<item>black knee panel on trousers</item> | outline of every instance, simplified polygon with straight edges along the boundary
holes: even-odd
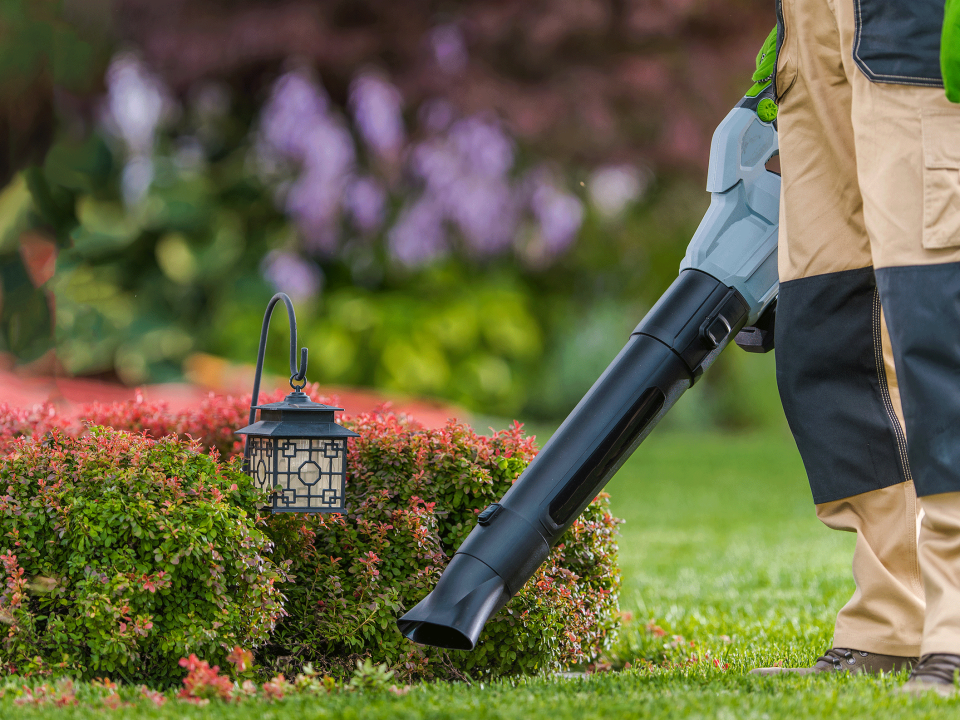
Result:
[[[780,288],[775,335],[778,385],[784,410],[806,468],[815,503],[830,502],[903,482],[910,477],[905,440],[891,402],[883,366],[880,327],[880,307],[873,268],[869,267],[782,282]]]
[[[881,268],[875,272],[891,337],[905,418],[911,463],[918,496],[960,491],[960,262],[934,265]]]

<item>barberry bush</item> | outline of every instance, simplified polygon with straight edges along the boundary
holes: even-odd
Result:
[[[178,682],[183,674],[177,661],[191,652],[215,662],[223,660],[230,647],[263,645],[284,611],[278,585],[287,576],[269,557],[270,540],[256,525],[256,510],[264,498],[235,462],[229,465],[174,437],[160,439],[94,426],[78,438],[56,430],[12,443],[0,461],[0,541],[3,587],[0,596],[0,669],[15,674],[68,674],[82,678],[103,677],[163,685]]]
[[[616,563],[615,520],[609,512],[607,495],[597,498],[518,595],[488,623],[474,652],[446,651],[419,647],[399,635],[395,619],[418,602],[433,588],[447,562],[476,523],[476,514],[505,493],[537,452],[533,438],[524,436],[521,425],[485,437],[462,424],[451,423],[441,430],[426,430],[413,422],[388,414],[365,414],[344,422],[361,435],[350,443],[346,516],[274,516],[268,529],[278,548],[278,555],[289,560],[296,582],[284,586],[289,616],[280,623],[272,641],[276,662],[310,662],[340,674],[352,669],[354,659],[362,655],[394,668],[402,680],[424,677],[484,677],[535,673],[593,661],[610,642],[618,622],[619,570]]]
[[[118,403],[93,403],[83,407],[81,413],[75,416],[62,416],[51,402],[38,404],[30,408],[15,408],[0,402],[0,455],[9,450],[18,438],[40,436],[56,428],[68,435],[78,436],[86,432],[87,427],[100,426],[140,433],[156,439],[173,435],[184,441],[195,441],[207,452],[215,450],[221,458],[230,458],[241,453],[243,449],[242,438],[234,434],[234,430],[247,425],[250,397],[215,396],[211,393],[194,406],[178,412],[172,412],[166,403],[147,401],[138,390],[133,401]],[[264,403],[281,399],[283,392],[265,396]]]
[[[264,515],[260,528],[275,546],[271,559],[290,576],[276,585],[285,597],[283,617],[257,655],[264,670],[293,676],[306,662],[336,676],[347,677],[361,660],[387,664],[401,679],[483,677],[534,673],[593,662],[610,643],[619,623],[616,519],[610,515],[607,495],[601,494],[567,532],[546,561],[516,597],[488,623],[474,652],[450,651],[419,647],[399,635],[395,619],[422,599],[433,588],[447,562],[472,529],[479,511],[502,496],[536,454],[535,439],[525,436],[519,424],[487,437],[453,421],[440,430],[427,430],[411,420],[382,411],[341,420],[361,436],[350,441],[345,515]],[[210,398],[193,410],[175,414],[140,398],[133,402],[87,408],[80,418],[159,437],[172,432],[182,441],[194,438],[213,453],[236,454],[242,449],[231,432],[246,422],[248,398]],[[59,422],[52,409],[37,408],[32,415],[0,408],[0,442],[24,435],[40,436],[59,424],[74,433],[83,432],[83,422]],[[313,386],[307,390],[315,400],[325,401]],[[221,657],[197,654],[212,662]]]

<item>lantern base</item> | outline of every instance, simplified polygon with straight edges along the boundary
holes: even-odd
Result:
[[[331,514],[335,513],[342,514],[346,513],[346,507],[336,508],[312,508],[296,507],[292,508],[274,507],[269,505],[260,507],[261,512],[276,514],[281,513],[316,513]]]

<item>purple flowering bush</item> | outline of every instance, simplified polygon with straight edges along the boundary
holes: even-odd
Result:
[[[581,200],[563,189],[559,180],[541,166],[518,172],[515,143],[493,114],[457,117],[453,108],[440,99],[423,107],[423,138],[408,141],[400,92],[381,75],[362,71],[350,84],[349,103],[357,144],[343,113],[333,105],[321,84],[304,72],[294,71],[278,78],[258,119],[257,150],[263,174],[282,184],[280,205],[300,229],[305,249],[334,254],[341,246],[340,220],[347,219],[355,232],[368,235],[384,228],[388,256],[408,266],[418,267],[451,252],[484,258],[521,250],[523,223],[529,223],[543,254],[553,258],[563,253],[575,239],[585,214]],[[402,174],[407,183],[390,183],[386,168]],[[400,209],[391,218],[384,213],[389,196]]]
[[[246,99],[213,82],[179,96],[138,55],[116,54],[107,71],[95,135],[52,151],[50,164],[35,176],[31,194],[57,199],[56,207],[39,205],[38,222],[59,222],[68,229],[69,247],[60,252],[49,290],[56,316],[55,342],[59,361],[71,374],[109,373],[129,385],[182,379],[186,360],[199,351],[248,363],[255,353],[255,333],[268,297],[279,289],[297,303],[302,343],[312,348],[311,379],[444,398],[485,413],[555,416],[570,408],[571,397],[588,386],[594,374],[566,352],[567,345],[584,347],[606,363],[619,348],[579,338],[582,328],[598,326],[582,313],[596,303],[583,269],[596,265],[594,250],[577,240],[589,228],[591,202],[601,216],[611,218],[645,192],[647,176],[626,164],[595,171],[586,192],[564,171],[531,155],[494,112],[464,112],[438,94],[411,107],[385,71],[357,67],[335,95],[316,74],[297,66],[265,77],[258,93]],[[457,70],[467,50],[455,26],[443,26],[429,37],[436,62]],[[284,372],[282,342],[269,344],[267,370]],[[602,283],[625,292],[626,266]],[[604,199],[593,198],[593,178]]]
[[[8,71],[0,81],[12,101],[0,109],[13,134],[1,166],[4,214],[0,245],[0,351],[4,364],[41,359],[42,370],[113,376],[128,384],[183,379],[185,359],[200,351],[248,363],[256,348],[249,336],[273,290],[294,296],[313,353],[317,381],[381,386],[454,399],[477,411],[557,418],[573,405],[677,271],[677,263],[709,199],[701,188],[711,133],[749,80],[753,49],[769,31],[757,0],[730,7],[714,3],[564,3],[559,4],[458,2],[438,15],[433,3],[304,3],[297,0],[248,0],[223,16],[220,0],[195,0],[170,13],[148,0],[88,4],[78,13],[49,0],[0,8],[0,24],[9,31]],[[510,295],[509,329],[485,329],[490,305],[476,298]],[[501,340],[521,328],[530,336],[523,353],[504,351]],[[743,381],[724,380],[709,397],[742,397]],[[448,310],[467,296],[474,318],[456,308],[462,332],[453,334]],[[283,372],[283,353],[271,342],[268,370]]]
[[[318,78],[304,70],[289,70],[265,85],[262,103],[250,105],[244,123],[234,116],[239,99],[215,84],[181,100],[136,55],[120,54],[110,63],[99,131],[63,157],[77,167],[96,167],[88,189],[68,187],[53,169],[42,177],[51,193],[63,193],[74,208],[71,247],[61,252],[50,288],[55,298],[58,357],[70,373],[112,372],[128,384],[179,379],[185,358],[198,351],[249,361],[264,301],[277,289],[290,294],[298,305],[302,342],[311,348],[313,379],[331,383],[370,385],[401,392],[444,397],[469,407],[506,415],[524,408],[551,340],[550,322],[536,301],[536,278],[571,250],[584,217],[584,204],[549,167],[523,160],[517,143],[493,114],[460,114],[441,98],[425,102],[412,117],[400,92],[383,73],[361,68],[351,79],[344,102],[335,103]],[[271,342],[268,368],[282,368],[280,346]],[[455,57],[455,43],[442,52]],[[438,44],[454,42],[440,33]]]

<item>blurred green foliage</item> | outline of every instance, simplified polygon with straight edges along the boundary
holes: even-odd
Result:
[[[0,0],[0,136],[5,140],[0,145],[0,185],[8,183],[16,171],[30,163],[41,162],[55,132],[54,107],[54,87],[63,94],[91,92],[100,84],[101,72],[109,53],[109,46],[104,41],[106,29],[103,23],[86,22],[85,3],[65,3],[60,0]]]
[[[192,349],[231,348],[230,332],[238,330],[233,308],[244,308],[243,297],[268,298],[271,293],[256,271],[266,246],[265,234],[284,225],[260,187],[254,187],[240,170],[244,159],[239,151],[213,161],[208,174],[178,172],[162,154],[158,156],[156,180],[143,203],[128,209],[119,199],[117,162],[104,141],[95,135],[71,151],[58,155],[59,145],[52,150],[42,172],[45,183],[72,193],[77,222],[70,233],[71,246],[60,254],[51,288],[57,299],[57,347],[60,360],[71,374],[114,372],[127,384],[179,379],[183,360]],[[66,187],[60,177],[81,177],[90,187]],[[256,321],[244,329],[256,335]]]
[[[53,324],[50,299],[36,289],[21,249],[21,235],[31,228],[43,226],[45,235],[61,245],[69,243],[68,233],[75,223],[71,193],[47,182],[35,167],[16,177],[18,169],[43,162],[55,132],[53,88],[62,93],[90,91],[98,85],[108,49],[101,41],[104,29],[66,20],[63,3],[57,0],[0,0],[0,138],[0,184],[5,186],[0,193],[0,353],[7,353],[22,361],[35,360],[50,348]],[[83,177],[75,177],[65,185],[83,183]],[[71,163],[82,174],[84,167]]]
[[[32,359],[49,349],[51,333],[51,315],[44,294],[35,290],[19,251],[20,234],[30,225],[30,215],[33,207],[30,193],[22,177],[0,192],[0,288],[3,292],[0,301],[0,351],[5,351],[26,359]]]
[[[266,190],[242,169],[245,147],[213,160],[206,174],[180,172],[159,155],[157,178],[143,204],[130,211],[118,199],[117,169],[105,141],[95,136],[75,147],[55,146],[33,180],[34,197],[59,195],[63,203],[34,206],[48,226],[63,222],[61,208],[72,207],[76,222],[69,234],[71,245],[58,256],[56,274],[49,286],[57,300],[56,348],[68,372],[82,375],[114,371],[129,384],[180,378],[183,359],[198,349],[249,363],[255,357],[259,323],[273,289],[260,277],[259,264],[268,251],[289,242],[290,230],[284,217],[274,210]],[[326,264],[327,287],[318,304],[299,304],[301,341],[311,349],[311,378],[327,382],[374,385],[392,390],[443,396],[471,405],[511,412],[522,406],[523,384],[543,354],[543,330],[531,301],[529,283],[508,270],[472,276],[462,263],[454,262],[392,277],[371,288],[356,284],[342,260]],[[271,346],[271,369],[281,373],[286,369],[281,326]]]
[[[0,17],[2,21],[3,43],[0,43],[0,73],[5,79],[4,86],[9,89],[11,82],[21,85],[21,91],[41,74],[49,74],[56,85],[76,88],[90,82],[90,71],[95,52],[94,47],[78,33],[76,26],[63,18],[63,3],[55,0],[0,0]]]
[[[273,250],[303,255],[303,243],[290,219],[278,210],[277,189],[256,172],[251,136],[276,66],[228,80],[228,109],[213,116],[199,108],[197,85],[177,89],[173,116],[159,131],[150,158],[152,176],[145,197],[124,202],[121,179],[132,154],[119,138],[94,129],[106,63],[117,42],[109,36],[110,12],[52,0],[0,0],[0,93],[7,103],[0,119],[9,139],[0,163],[0,323],[0,354],[20,364],[49,358],[52,349],[60,366],[73,375],[112,377],[130,385],[181,379],[185,359],[198,351],[252,364],[264,309],[275,288],[263,278],[263,261]],[[547,266],[526,262],[514,253],[487,258],[456,252],[423,267],[409,268],[389,259],[384,230],[363,238],[344,221],[337,255],[307,255],[322,273],[322,290],[314,299],[296,298],[301,344],[311,348],[310,381],[372,386],[398,392],[441,397],[486,414],[558,419],[570,410],[624,344],[633,327],[675,277],[685,247],[709,202],[700,173],[662,167],[643,198],[615,217],[603,216],[587,201],[584,186],[599,159],[569,154],[560,173],[581,195],[585,212],[577,243]],[[756,423],[748,403],[749,358],[731,358],[725,354],[704,381],[696,423],[742,426]],[[39,278],[26,250],[30,237],[58,248],[54,278]],[[286,375],[286,324],[275,323],[268,348],[267,370]],[[406,197],[392,183],[390,172],[362,156],[365,170],[389,186],[387,215],[396,218]],[[518,148],[520,170],[541,161],[536,143]],[[340,109],[347,105],[342,87],[330,101]]]
[[[310,379],[325,383],[368,385],[400,392],[442,397],[486,413],[551,418],[567,413],[623,345],[635,324],[675,277],[684,248],[708,202],[708,195],[681,177],[661,179],[644,201],[617,220],[606,220],[588,211],[578,244],[552,267],[535,271],[505,257],[484,263],[456,256],[418,270],[392,266],[385,257],[368,256],[361,272],[349,254],[321,262],[326,285],[317,302],[298,302],[301,343],[311,348]],[[172,154],[157,153],[156,178],[143,202],[132,210],[121,203],[116,155],[99,135],[76,142],[64,139],[53,146],[43,166],[24,173],[0,198],[5,244],[16,245],[16,228],[45,227],[70,244],[58,255],[56,274],[46,287],[56,299],[55,349],[67,372],[78,375],[113,373],[128,384],[180,379],[184,358],[197,350],[252,363],[264,307],[273,291],[258,269],[265,254],[292,243],[290,223],[274,207],[267,190],[245,167],[247,148],[239,142],[233,151],[209,159],[203,172],[178,168]],[[50,347],[50,323],[43,291],[22,291],[4,309],[7,349],[29,360]],[[751,424],[733,398],[707,394],[706,417],[724,424]],[[272,329],[267,369],[286,373],[286,327]],[[5,264],[7,274],[20,267],[20,286],[29,290],[22,262]],[[730,375],[723,360],[710,375]],[[11,329],[17,321],[30,332]]]

